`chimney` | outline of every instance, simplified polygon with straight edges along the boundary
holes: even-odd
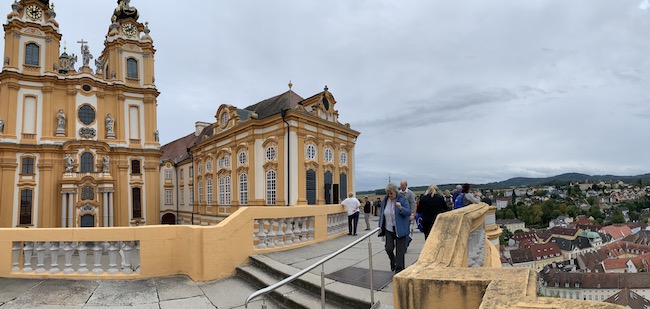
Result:
[[[197,121],[195,124],[196,129],[195,136],[199,136],[203,130],[209,126],[210,126],[210,123]]]

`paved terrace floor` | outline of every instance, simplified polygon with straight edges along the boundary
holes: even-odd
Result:
[[[136,280],[41,280],[0,278],[0,309],[17,308],[43,308],[47,309],[72,308],[138,308],[147,309],[162,308],[242,308],[246,298],[258,289],[239,277],[233,277],[215,281],[203,282],[195,282],[186,276],[173,276]],[[294,273],[346,245],[365,234],[365,225],[362,214],[359,224],[358,236],[343,236],[339,238],[292,250],[267,254],[266,256],[278,262],[297,268]],[[351,267],[368,269],[368,241],[364,241],[325,264],[325,273],[330,274]],[[388,258],[384,250],[381,238],[372,235],[373,269],[381,271],[390,272]],[[424,235],[415,229],[412,242],[406,255],[407,267],[416,261],[424,243]],[[374,295],[384,305],[392,306],[392,285],[388,284]],[[261,308],[261,299],[249,304],[249,308]],[[377,226],[377,217],[371,215],[371,227]],[[319,275],[322,268],[318,267],[311,272]],[[270,308],[277,308],[272,302],[268,302]]]

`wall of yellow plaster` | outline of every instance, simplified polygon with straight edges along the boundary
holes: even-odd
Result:
[[[341,205],[320,205],[318,206],[271,207],[243,207],[215,226],[155,226],[100,228],[40,229],[0,229],[0,268],[0,277],[33,278],[55,278],[112,279],[141,278],[184,274],[197,281],[213,280],[235,275],[236,267],[246,262],[251,254],[279,251],[301,247],[343,235],[345,231],[327,236],[327,216],[331,214],[342,213]],[[79,275],[19,273],[11,273],[12,257],[12,243],[22,241],[127,241],[136,240],[140,242],[140,274],[123,275],[93,274]],[[306,217],[315,217],[313,241],[276,248],[254,249],[254,220],[259,219]]]

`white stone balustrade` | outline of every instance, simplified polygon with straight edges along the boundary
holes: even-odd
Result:
[[[291,245],[309,242],[315,240],[314,236],[315,230],[314,226],[315,222],[315,217],[310,217],[274,218],[262,218],[254,220],[254,248],[257,250],[262,249],[279,248]]]
[[[340,233],[344,231],[347,231],[347,213],[337,213],[333,214],[328,214],[328,226],[327,233],[328,235],[332,235]]]
[[[88,252],[92,252],[93,262],[92,274],[97,275],[107,274],[111,275],[124,274],[140,274],[140,246],[138,241],[80,242],[63,241],[59,242],[33,241],[35,242],[12,242],[12,273],[32,274],[54,274],[61,273],[65,275],[80,274],[88,274]],[[63,268],[59,265],[61,255],[63,259]],[[33,261],[37,267],[32,269]]]

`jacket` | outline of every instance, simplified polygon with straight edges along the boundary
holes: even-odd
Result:
[[[408,202],[405,198],[401,196],[396,196],[396,202],[400,202],[402,208],[400,211],[396,205],[395,208],[395,230],[398,238],[404,237],[410,234],[410,222],[409,218],[411,214],[410,206]],[[379,227],[385,230],[384,217],[384,212],[386,205],[388,197],[385,197],[381,205],[379,216]]]

